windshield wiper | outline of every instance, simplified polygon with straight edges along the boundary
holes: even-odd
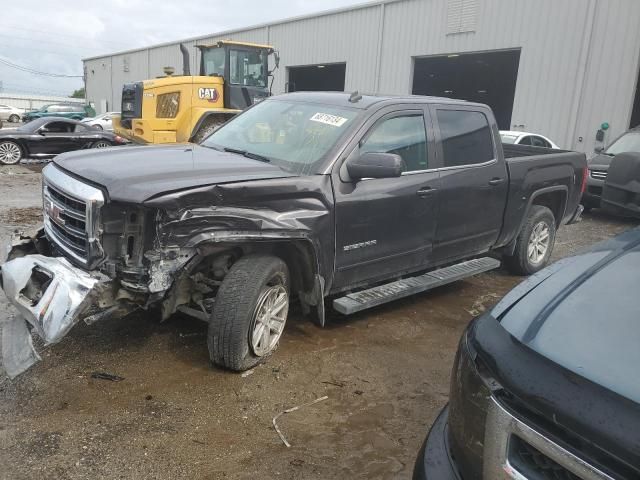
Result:
[[[252,159],[268,163],[272,162],[268,157],[264,156],[244,150],[226,147],[222,149],[226,152],[239,154],[251,159]]]

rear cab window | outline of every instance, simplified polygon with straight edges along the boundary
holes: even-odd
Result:
[[[460,110],[436,107],[436,117],[440,135],[440,140],[443,158],[443,168],[471,166],[490,162],[496,159],[491,128],[488,118],[482,111]]]

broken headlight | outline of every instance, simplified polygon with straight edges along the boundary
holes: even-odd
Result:
[[[462,336],[456,356],[451,379],[448,427],[450,452],[461,472],[462,476],[465,480],[482,479],[485,425],[487,412],[488,402],[491,396],[491,392],[480,374],[477,355],[473,352],[469,343],[469,335],[473,328],[473,323]]]

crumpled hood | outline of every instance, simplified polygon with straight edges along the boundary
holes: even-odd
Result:
[[[207,185],[293,176],[274,165],[232,154],[194,145],[171,145],[169,146],[128,146],[68,153],[56,157],[54,161],[55,165],[76,176],[103,187],[107,190],[110,200],[131,203],[140,203],[159,194]]]

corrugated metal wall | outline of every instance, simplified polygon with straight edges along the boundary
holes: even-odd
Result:
[[[38,95],[6,94],[0,93],[0,104],[7,105],[18,108],[27,109],[25,110],[37,109],[48,104],[55,103],[84,103],[85,99],[77,99],[66,97]]]
[[[512,120],[512,124],[547,135],[564,147],[593,151],[596,128],[604,121],[611,123],[610,138],[624,131],[628,125],[636,83],[640,50],[640,1],[633,0],[394,0],[333,13],[303,18],[184,42],[193,53],[195,45],[230,39],[273,44],[281,53],[281,66],[274,80],[274,93],[284,92],[287,79],[287,67],[340,62],[346,62],[345,90],[402,94],[411,93],[414,57],[515,48],[522,49]],[[174,66],[179,72],[182,64],[178,43],[86,61],[88,97],[98,105],[101,98],[119,106],[122,83],[161,75],[163,66]],[[464,14],[464,27],[451,34],[452,15],[460,8]],[[199,58],[192,53],[192,72],[197,72]]]

